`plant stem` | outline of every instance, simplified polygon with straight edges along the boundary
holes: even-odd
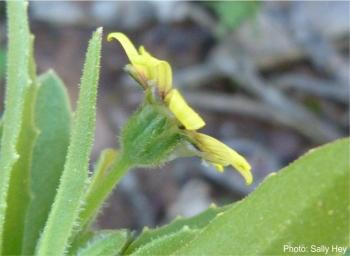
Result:
[[[93,186],[88,191],[85,200],[85,207],[82,211],[80,215],[80,224],[82,228],[82,231],[87,228],[94,219],[98,213],[103,203],[108,197],[112,191],[114,187],[118,184],[122,177],[126,174],[129,169],[131,165],[126,157],[123,156],[123,154],[120,154],[111,168],[109,172],[102,181],[97,184],[93,184]]]

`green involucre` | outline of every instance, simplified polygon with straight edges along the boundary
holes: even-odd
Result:
[[[120,140],[123,157],[127,158],[130,163],[134,166],[157,166],[169,160],[169,158],[176,148],[184,142],[183,137],[175,122],[170,117],[165,114],[162,106],[154,104],[145,103],[131,117],[123,128],[122,134]]]

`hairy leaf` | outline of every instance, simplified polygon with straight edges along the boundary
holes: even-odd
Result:
[[[7,201],[7,206],[5,219],[3,255],[17,255],[21,253],[22,243],[23,238],[25,217],[30,198],[30,190],[29,186],[30,174],[32,163],[32,159],[33,145],[36,139],[37,134],[37,130],[34,123],[34,106],[38,87],[36,75],[36,67],[34,59],[33,47],[34,37],[32,37],[31,44],[30,63],[29,61],[28,72],[30,74],[31,82],[25,94],[24,106],[21,129],[16,148],[19,155],[19,159],[15,164],[11,173]]]
[[[100,231],[93,236],[87,243],[87,244],[80,249],[77,253],[78,256],[114,256],[119,254],[127,242],[128,240],[128,233],[125,231]]]
[[[42,235],[37,248],[37,254],[42,256],[51,255],[60,255],[64,254],[67,248],[69,239],[74,227],[78,225],[77,220],[81,205],[81,201],[88,178],[88,164],[92,146],[95,127],[96,105],[96,100],[99,74],[101,45],[102,29],[98,29],[93,35],[88,47],[81,83],[79,98],[76,111],[64,169],[56,196]]]
[[[189,218],[185,218],[179,217],[169,224],[159,228],[155,229],[151,229],[145,228],[142,233],[138,236],[136,240],[131,243],[126,249],[125,254],[130,254],[139,248],[150,242],[163,236],[167,236],[175,233],[182,229],[184,226],[188,226],[189,228],[198,230],[206,226],[211,221],[220,213],[226,210],[230,205],[223,207],[218,207],[214,206],[211,206],[205,211],[193,217]]]
[[[275,175],[271,176],[254,192],[246,199],[227,210],[217,217],[191,241],[172,253],[178,255],[279,255],[284,254],[284,246],[293,246],[304,245],[311,250],[311,245],[338,246],[349,246],[349,194],[349,178],[350,170],[349,161],[350,139],[343,139],[311,151]]]
[[[40,133],[34,146],[30,185],[32,196],[28,209],[25,225],[25,230],[22,253],[26,255],[30,255],[34,253],[35,246],[40,234],[43,229],[56,193],[61,175],[64,167],[70,132],[71,112],[69,101],[66,89],[63,83],[53,71],[49,71],[39,78],[40,84],[36,99],[34,118],[36,126]]]
[[[2,49],[0,47],[0,79],[2,79],[4,77],[6,68],[6,52]]]
[[[142,256],[169,255],[173,252],[177,250],[178,247],[183,245],[194,238],[198,234],[199,230],[197,229],[191,229],[187,226],[184,226],[183,228],[171,234],[165,235],[151,241],[143,246],[139,248],[134,252],[130,255],[136,256],[137,255]],[[202,255],[207,255],[206,253]]]
[[[19,156],[16,148],[20,134],[24,107],[24,101],[26,93],[30,83],[30,78],[28,72],[30,49],[30,36],[27,18],[27,4],[23,1],[7,1],[8,28],[7,83],[6,89],[5,108],[3,119],[3,132],[1,140],[0,163],[0,252],[2,247],[5,217],[7,205],[6,201],[7,199],[9,184],[11,172]]]
[[[0,119],[0,140],[1,142],[2,134],[3,130],[2,119]],[[1,143],[0,145],[0,151],[1,149]]]

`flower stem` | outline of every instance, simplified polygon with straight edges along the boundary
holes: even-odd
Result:
[[[118,184],[121,179],[127,172],[130,169],[131,165],[127,158],[121,153],[117,158],[115,162],[111,167],[109,172],[107,174],[101,181],[97,183],[91,184],[92,185],[88,190],[86,195],[84,204],[85,206],[80,215],[79,223],[82,228],[82,230],[86,229],[95,218],[98,214],[99,210],[104,202],[108,197],[112,191],[114,187]]]
[[[100,209],[105,201],[124,175],[125,175],[132,165],[126,156],[125,158],[122,153],[120,153],[106,175],[97,180],[93,180],[86,192],[84,200],[84,207],[81,211],[79,217],[79,229],[76,230],[71,237],[70,255],[76,254],[76,252],[81,244],[86,242],[90,237],[89,227],[98,214]]]

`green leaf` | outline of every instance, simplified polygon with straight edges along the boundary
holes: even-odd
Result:
[[[39,236],[43,229],[46,221],[58,187],[60,177],[63,171],[69,140],[71,121],[71,110],[68,95],[65,87],[63,83],[52,70],[39,77],[39,86],[36,99],[34,119],[36,126],[40,133],[34,146],[30,185],[32,196],[26,217],[25,230],[22,253],[26,255],[32,255]]]
[[[2,119],[0,119],[0,143],[1,141],[3,130],[3,128]],[[0,145],[0,151],[1,149],[1,143]]]
[[[2,49],[0,47],[0,80],[4,77],[6,68],[6,52]]]
[[[93,205],[94,201],[90,201],[86,204],[86,199],[95,196],[96,192],[101,189],[101,187],[105,186],[104,180],[109,172],[113,164],[116,160],[118,153],[115,149],[105,149],[101,153],[90,181],[87,189],[85,193],[83,201],[84,201],[84,209],[81,211],[79,216],[80,228],[73,236],[74,236],[70,251],[75,250],[78,245],[88,237],[91,232],[89,228],[90,224],[93,219],[89,219],[86,214],[86,210],[91,208],[98,209],[100,205]]]
[[[343,139],[311,151],[275,175],[270,176],[260,187],[247,198],[241,202],[236,204],[217,217],[191,241],[172,254],[179,255],[276,255],[293,254],[283,252],[284,246],[288,244],[292,246],[305,245],[311,250],[311,245],[321,245],[330,246],[334,245],[343,246],[349,245],[349,190],[349,176],[350,170],[349,161],[350,139]]]
[[[74,237],[75,238],[71,244],[70,245],[67,255],[76,255],[78,250],[86,245],[89,240],[91,240],[98,231],[95,231],[91,229],[89,230],[85,230],[85,232],[81,232],[78,236]]]
[[[350,256],[350,249],[349,246],[346,250],[346,251],[344,255],[345,256]]]
[[[31,44],[30,62],[28,68],[27,68],[31,78],[30,86],[25,94],[24,106],[21,129],[17,144],[17,150],[19,157],[13,168],[11,175],[7,199],[7,206],[5,220],[3,244],[3,254],[8,255],[17,255],[21,253],[22,243],[23,238],[25,217],[30,198],[30,190],[29,186],[30,172],[32,164],[32,158],[33,146],[38,133],[34,123],[34,106],[38,87],[35,73],[36,67],[34,59],[33,46],[34,37],[32,37]]]
[[[128,241],[128,233],[125,231],[100,231],[95,234],[92,239],[88,241],[86,245],[79,249],[77,253],[78,256],[111,256],[118,255],[121,251]]]
[[[8,191],[11,172],[19,156],[16,148],[20,134],[26,91],[29,87],[30,81],[28,70],[30,47],[30,36],[27,18],[27,3],[20,1],[7,1],[8,27],[8,51],[7,74],[7,80],[5,106],[5,110],[3,118],[3,134],[1,140],[0,163],[0,250],[1,252],[3,236],[5,216],[6,212],[6,203]]]
[[[92,208],[98,210],[100,206],[100,204],[95,205],[92,203],[96,202],[88,200],[88,204],[85,200],[96,195],[96,191],[100,190],[102,186],[105,186],[104,180],[107,176],[113,164],[116,160],[117,155],[117,151],[113,149],[106,149],[102,151],[102,152],[99,158],[92,176],[89,183],[88,187],[85,193],[83,201],[84,201],[84,209],[80,213],[79,219],[81,228],[78,233],[74,234],[74,239],[72,247],[75,247],[77,242],[82,239],[80,238],[86,236],[85,232],[90,232],[89,227],[93,219],[89,218],[86,214],[88,210]]]
[[[101,47],[102,27],[94,33],[92,38],[89,43],[81,83],[79,98],[76,111],[66,160],[63,173],[61,177],[59,187],[45,227],[37,247],[37,255],[63,255],[67,248],[69,239],[74,227],[78,227],[77,219],[81,206],[81,201],[88,178],[88,164],[92,146],[95,127],[96,105],[96,101],[99,73]]]
[[[199,233],[199,229],[191,229],[187,226],[184,227],[177,231],[171,234],[162,236],[158,238],[151,241],[143,246],[139,248],[134,252],[130,255],[137,256],[135,255],[142,256],[169,255],[173,252],[177,250],[179,246],[186,244],[187,242],[191,240]],[[209,254],[201,254],[204,255],[211,255]],[[217,255],[216,253],[212,255]]]
[[[230,205],[223,207],[216,207],[214,204],[205,211],[193,217],[189,218],[178,217],[174,221],[169,224],[159,228],[155,229],[151,229],[145,228],[142,233],[138,236],[136,240],[131,243],[127,248],[124,253],[127,254],[132,254],[134,251],[148,243],[163,236],[167,236],[175,233],[181,230],[185,225],[191,229],[196,229],[198,230],[206,226],[213,219],[220,213],[225,211]]]

